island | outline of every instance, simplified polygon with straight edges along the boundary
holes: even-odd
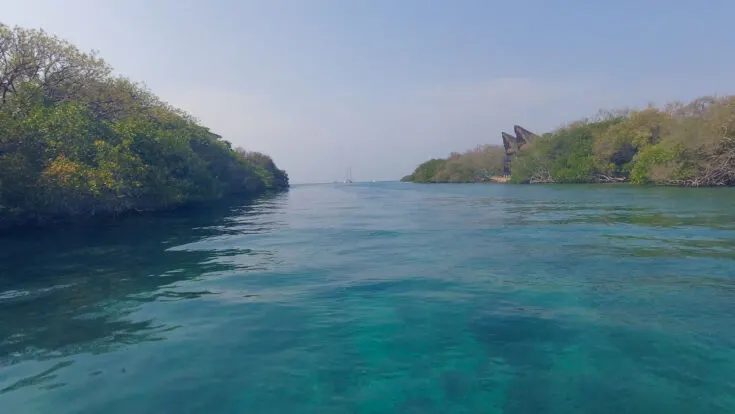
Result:
[[[429,183],[507,182],[512,183],[625,183],[698,187],[735,186],[735,96],[704,96],[689,103],[673,102],[659,108],[652,106],[639,110],[599,111],[595,116],[572,122],[548,133],[538,135],[518,125],[513,126],[514,134],[500,132],[503,146],[487,144],[462,153],[452,153],[449,157],[432,159],[420,164],[413,173],[402,178],[404,182]]]
[[[113,69],[94,53],[84,53],[73,45],[41,30],[19,28],[0,24],[0,231],[26,225],[44,225],[69,219],[80,220],[129,212],[164,210],[194,203],[206,203],[231,197],[246,198],[289,188],[288,175],[267,155],[238,148],[200,124],[190,115],[164,102],[140,84],[113,74]]]

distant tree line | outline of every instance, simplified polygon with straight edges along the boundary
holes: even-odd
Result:
[[[484,145],[462,153],[453,153],[445,159],[432,159],[419,165],[412,174],[403,177],[401,181],[424,183],[453,183],[484,182],[503,175],[503,164],[505,156],[505,151],[503,147],[492,145]]]
[[[688,186],[735,186],[735,96],[722,97],[703,97],[686,104],[675,102],[660,108],[651,107],[641,110],[602,111],[592,118],[580,120],[543,135],[512,156],[510,181],[517,183],[593,183],[626,182],[641,184]],[[407,181],[424,182],[475,182],[479,170],[496,171],[500,163],[494,158],[487,158],[484,166],[471,163],[473,174],[454,176],[455,180],[446,180],[445,169],[452,157],[442,160],[432,160],[419,166],[412,175],[403,178]],[[466,154],[455,157],[454,164],[463,163]]]
[[[0,24],[0,229],[31,221],[41,223],[60,218],[115,214],[133,210],[150,210],[165,209],[189,203],[210,201],[230,196],[251,196],[288,187],[288,177],[267,155],[232,148],[230,143],[197,123],[192,117],[162,101],[141,85],[112,74],[112,68],[94,53],[84,53],[71,44],[41,30],[31,30]]]

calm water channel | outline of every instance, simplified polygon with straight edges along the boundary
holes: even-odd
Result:
[[[735,413],[735,190],[643,188],[615,186],[422,185],[379,183],[373,184],[294,186],[290,192],[250,203],[131,218],[107,225],[0,238],[0,411],[4,413],[269,413]]]

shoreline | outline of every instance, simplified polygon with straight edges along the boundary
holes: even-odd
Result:
[[[103,226],[134,217],[154,217],[158,215],[174,214],[211,209],[216,209],[226,206],[248,204],[260,199],[274,196],[290,191],[290,186],[281,189],[271,190],[253,194],[246,194],[239,196],[227,196],[211,200],[199,201],[194,201],[158,208],[128,209],[116,212],[103,212],[91,215],[58,215],[19,217],[14,220],[9,220],[4,223],[0,221],[0,238],[13,236],[27,232],[43,232],[75,226],[85,227],[94,226]]]
[[[613,181],[581,182],[532,182],[516,183],[510,182],[510,178],[500,178],[495,179],[468,181],[457,182],[439,181],[424,182],[402,181],[403,182],[413,184],[506,184],[526,186],[527,185],[590,185],[613,186],[650,187],[675,188],[683,188],[694,189],[698,188],[705,189],[719,188],[723,189],[728,188],[735,188],[735,186],[729,185],[703,185],[697,186],[661,183],[634,183],[629,180]]]

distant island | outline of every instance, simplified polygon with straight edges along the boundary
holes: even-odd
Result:
[[[93,53],[84,53],[71,44],[41,30],[31,30],[0,24],[0,184],[0,230],[26,224],[41,225],[67,219],[82,219],[130,212],[168,209],[192,203],[209,202],[229,197],[250,197],[288,188],[288,176],[266,155],[237,148],[199,124],[190,116],[162,101],[144,87],[125,78],[112,75],[112,68]]]
[[[484,145],[463,153],[453,153],[445,159],[431,159],[418,166],[412,174],[402,178],[405,182],[429,183],[509,182],[514,183],[630,183],[697,187],[702,186],[735,186],[735,96],[715,97],[706,96],[685,104],[674,102],[660,108],[651,107],[641,110],[600,111],[595,117],[576,121],[549,133],[537,135],[518,125],[514,126],[514,135],[501,131],[502,145]]]

